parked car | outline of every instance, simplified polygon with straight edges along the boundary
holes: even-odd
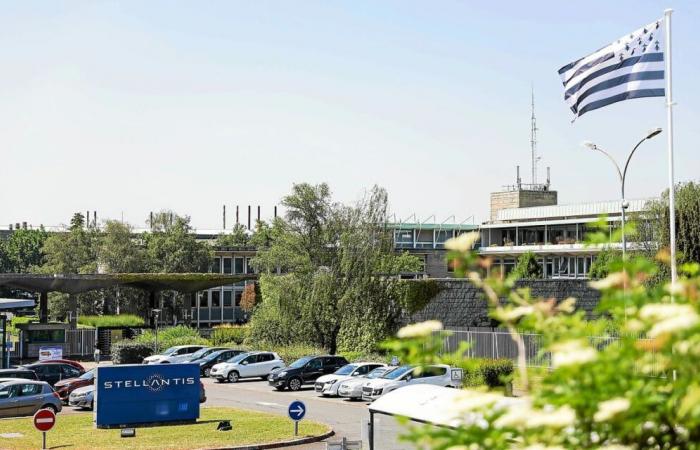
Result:
[[[50,360],[43,360],[37,361],[32,364],[54,364],[52,363],[65,364],[70,365],[76,368],[82,372],[86,372],[84,367],[80,362],[71,360],[63,359],[52,359]]]
[[[190,361],[199,364],[201,376],[205,377],[209,377],[211,369],[216,364],[227,361],[238,355],[245,353],[245,350],[229,349],[225,349],[212,352],[202,358]]]
[[[227,361],[213,365],[210,372],[210,376],[220,382],[227,381],[236,383],[240,378],[251,378],[258,377],[264,380],[272,372],[281,368],[285,367],[284,361],[275,352],[247,352],[238,355]]]
[[[69,406],[77,407],[83,409],[94,409],[94,396],[95,388],[94,384],[81,387],[74,390],[70,393],[68,403]]]
[[[0,369],[0,378],[16,378],[34,380],[38,380],[36,373],[32,370],[20,368],[14,368],[12,369]]]
[[[359,363],[353,363],[343,366],[330,375],[324,375],[318,378],[315,383],[315,390],[323,396],[338,396],[338,388],[341,382],[366,375],[373,370],[385,366],[385,364],[372,362],[361,362]]]
[[[49,408],[56,412],[60,412],[62,408],[62,403],[59,397],[48,383],[41,381],[18,379],[0,379],[0,417],[8,417],[32,415],[40,409]]]
[[[222,347],[205,347],[196,351],[182,361],[183,362],[193,362],[196,360],[201,359],[216,351],[224,350],[228,348]]]
[[[91,369],[78,377],[65,379],[61,380],[54,384],[54,388],[63,402],[68,404],[70,393],[75,389],[94,384],[96,369]]]
[[[161,354],[149,356],[143,360],[144,364],[179,363],[183,362],[194,353],[206,347],[205,346],[199,345],[184,345],[182,346],[175,346],[167,349]]]
[[[52,386],[59,381],[70,378],[75,378],[80,376],[85,372],[71,364],[52,361],[53,362],[40,362],[26,365],[21,367],[23,368],[31,370],[35,372],[39,380],[47,382]]]
[[[463,371],[459,368],[453,368],[447,365],[431,365],[422,367],[412,366],[401,366],[387,373],[381,377],[366,381],[362,388],[362,399],[368,401],[372,401],[378,398],[382,395],[404,386],[418,384],[427,384],[448,387],[457,387],[461,386],[463,377]]]
[[[362,387],[368,379],[373,379],[381,377],[390,371],[396,369],[396,366],[383,366],[375,369],[365,376],[350,379],[339,383],[337,390],[339,396],[345,398],[354,400],[362,398]]]
[[[341,367],[348,364],[347,360],[341,356],[323,355],[325,356],[309,356],[298,359],[291,364],[286,368],[273,371],[268,378],[269,384],[278,390],[282,390],[288,388],[293,391],[299,391],[304,384],[313,384],[320,376],[333,373]]]

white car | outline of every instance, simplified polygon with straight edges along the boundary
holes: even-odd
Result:
[[[78,388],[71,392],[69,396],[68,403],[70,406],[77,407],[81,408],[94,409],[94,399],[95,385],[89,385],[79,388]]]
[[[335,371],[333,374],[324,375],[318,378],[315,383],[315,391],[320,393],[324,396],[338,396],[338,388],[341,382],[366,375],[374,369],[385,366],[385,364],[372,362],[360,362],[348,364]]]
[[[143,360],[143,364],[181,363],[184,362],[194,353],[206,347],[205,346],[199,345],[185,345],[183,346],[175,346],[167,349],[161,354],[149,356]]]
[[[374,369],[365,376],[354,378],[338,383],[337,393],[341,397],[351,399],[353,400],[362,398],[362,387],[368,379],[373,379],[381,377],[388,372],[397,368],[396,366],[383,366]]]
[[[216,379],[220,382],[227,381],[235,383],[242,378],[251,378],[258,377],[266,381],[269,374],[274,370],[286,367],[284,361],[275,352],[248,352],[236,356],[226,362],[215,364],[211,369],[209,376]]]
[[[387,393],[408,385],[424,384],[448,387],[461,387],[463,376],[463,370],[459,368],[453,368],[447,365],[432,365],[423,367],[411,366],[402,366],[385,374],[384,376],[367,381],[362,387],[362,399],[368,401],[372,401]]]

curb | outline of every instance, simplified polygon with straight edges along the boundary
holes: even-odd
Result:
[[[273,449],[306,444],[322,441],[334,435],[334,431],[331,430],[321,435],[307,437],[286,441],[264,444],[249,445],[230,447],[220,447],[208,449],[209,450],[258,450]]]

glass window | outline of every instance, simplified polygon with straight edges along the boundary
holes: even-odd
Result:
[[[224,258],[223,259],[223,273],[228,274],[232,273],[232,258],[228,257]]]
[[[62,366],[63,372],[63,376],[67,378],[72,378],[81,376],[80,375],[80,371],[76,368],[71,366],[65,365],[66,366]]]
[[[221,258],[217,257],[213,259],[211,268],[211,272],[214,273],[220,273],[221,271]]]
[[[242,295],[242,291],[238,290],[236,290],[235,292],[234,290],[235,302],[235,306],[240,306],[241,299]]]
[[[11,398],[17,397],[19,393],[19,385],[6,385],[4,386],[0,385],[0,399]]]
[[[61,329],[50,330],[28,330],[28,338],[29,342],[49,342],[60,343],[65,342],[65,330]]]
[[[232,296],[233,292],[231,291],[225,290],[223,294],[223,306],[226,307],[231,307],[232,305]]]
[[[200,293],[200,303],[199,301],[200,307],[206,308],[207,306],[208,308],[208,291],[205,291]]]
[[[20,392],[20,396],[30,396],[40,394],[42,389],[42,385],[38,384],[22,384],[21,387]]]
[[[240,274],[244,273],[244,258],[240,257],[236,257],[235,259],[234,257],[234,273],[236,274]]]
[[[323,363],[321,359],[314,359],[307,364],[307,369],[315,370],[320,369],[323,367]]]
[[[221,305],[221,291],[217,290],[215,290],[211,292],[211,301],[212,307],[220,307]]]

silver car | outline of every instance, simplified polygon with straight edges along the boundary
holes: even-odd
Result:
[[[94,399],[95,385],[89,385],[79,388],[78,388],[71,392],[69,396],[68,403],[70,406],[90,409],[94,409]]]
[[[38,381],[19,379],[11,379],[5,378],[0,380],[0,417],[8,417],[32,415],[40,409],[49,408],[56,412],[62,411],[62,403],[59,396],[48,383],[42,381]]]

